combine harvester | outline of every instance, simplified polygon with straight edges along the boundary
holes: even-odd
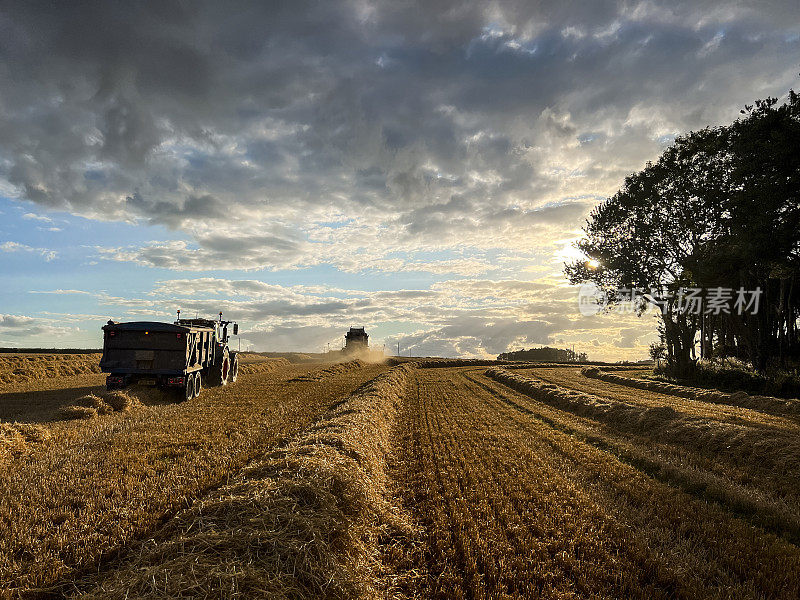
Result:
[[[229,327],[232,323],[232,335],[238,335],[238,323],[223,320],[221,311],[218,320],[206,319],[181,319],[179,310],[178,317],[174,324],[157,322],[133,322],[121,323],[110,321],[103,327],[104,337],[103,355],[100,364],[101,371],[109,374],[106,381],[107,390],[120,389],[135,383],[154,385],[177,395],[179,399],[191,399],[200,395],[204,381],[211,385],[226,385],[236,381],[238,372],[238,353],[229,350]]]
[[[345,354],[364,354],[369,352],[368,337],[364,327],[350,327],[349,331],[345,335],[345,345],[342,351]]]

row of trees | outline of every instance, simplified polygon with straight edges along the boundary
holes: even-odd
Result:
[[[594,261],[565,264],[565,272],[572,283],[594,282],[614,299],[614,290],[621,288],[655,289],[660,296],[661,335],[668,366],[677,375],[690,375],[699,353],[709,356],[735,356],[749,362],[761,373],[770,366],[795,364],[800,354],[798,331],[800,280],[800,97],[793,90],[784,104],[771,97],[744,108],[741,117],[731,125],[704,129],[678,138],[655,163],[648,163],[643,170],[628,177],[620,190],[593,210],[577,247]],[[717,311],[687,311],[681,301],[690,288],[699,288],[701,298],[707,300],[711,290],[732,290],[731,302]],[[760,291],[757,311],[734,306],[738,290]],[[643,311],[649,301],[640,298],[638,309]]]
[[[569,349],[560,349],[548,347],[528,349],[503,353],[498,356],[498,360],[530,361],[553,362],[586,362],[588,359],[586,353],[577,353]]]

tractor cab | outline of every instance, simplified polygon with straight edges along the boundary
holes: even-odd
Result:
[[[204,327],[214,329],[214,333],[215,341],[218,346],[225,346],[230,340],[231,336],[238,335],[238,322],[222,320],[222,312],[219,313],[219,319],[207,319],[203,318],[183,319],[180,316],[181,311],[177,310],[178,317],[175,322],[176,325],[191,327]]]

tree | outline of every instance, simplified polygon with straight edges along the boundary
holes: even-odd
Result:
[[[797,319],[799,315],[796,300],[800,274],[800,149],[800,97],[790,90],[788,101],[780,106],[774,98],[757,101],[743,111],[744,117],[728,127],[733,188],[726,207],[726,229],[718,258],[727,257],[725,264],[729,267],[728,278],[750,287],[760,287],[764,293],[762,309],[755,315],[732,315],[730,319],[732,326],[748,349],[749,357],[759,371],[765,370],[769,359],[775,357],[783,364],[789,355],[797,355]]]
[[[565,272],[572,283],[591,281],[606,291],[612,303],[620,300],[614,290],[640,288],[657,292],[651,298],[660,310],[667,363],[677,376],[689,374],[694,364],[694,344],[702,317],[680,310],[681,289],[689,287],[761,288],[764,292],[763,310],[755,314],[723,313],[704,320],[703,342],[711,346],[716,342],[717,350],[747,356],[758,370],[764,370],[771,356],[798,356],[797,320],[800,315],[795,299],[800,282],[800,172],[800,98],[792,91],[786,104],[779,106],[773,97],[746,107],[743,117],[728,126],[692,132],[677,139],[655,163],[648,163],[643,170],[628,177],[620,190],[593,210],[577,247],[594,261],[565,264]],[[647,304],[642,300],[637,308],[642,312]]]
[[[649,347],[649,354],[652,359],[657,363],[664,358],[666,353],[666,349],[663,344],[659,343],[651,343]]]
[[[651,297],[661,313],[668,361],[682,374],[691,370],[693,341],[699,324],[698,316],[679,311],[679,289],[694,284],[694,273],[703,259],[707,241],[714,237],[718,226],[719,202],[727,186],[725,170],[715,168],[722,150],[722,135],[719,129],[706,129],[677,139],[655,164],[649,162],[642,171],[626,178],[623,188],[592,211],[584,229],[586,235],[576,246],[600,266],[595,268],[580,260],[564,268],[571,283],[593,281],[607,293],[612,305],[624,299],[616,295],[615,290],[637,288],[652,291]],[[640,301],[638,309],[641,313],[646,307],[646,301]]]

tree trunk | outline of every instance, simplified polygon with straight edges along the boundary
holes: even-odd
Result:
[[[664,325],[665,340],[668,348],[668,365],[672,375],[681,378],[686,378],[693,374],[695,363],[691,358],[696,330],[693,324],[687,322],[685,315],[679,315],[675,321],[672,317],[672,311],[668,308],[662,308],[662,321]]]

